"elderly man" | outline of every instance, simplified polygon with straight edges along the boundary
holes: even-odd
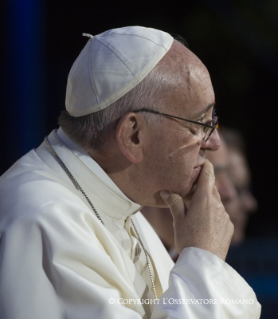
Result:
[[[233,227],[216,191],[212,166],[205,159],[206,149],[217,150],[221,142],[215,129],[216,119],[213,110],[215,98],[208,71],[195,55],[165,32],[141,27],[126,27],[105,32],[90,39],[70,70],[66,96],[66,112],[60,116],[60,129],[51,133],[40,146],[23,157],[2,176],[0,184],[1,198],[0,229],[1,233],[0,268],[1,319],[26,318],[30,319],[47,318],[191,318],[259,318],[260,306],[253,291],[239,275],[224,262],[233,231]],[[175,243],[180,255],[175,267],[151,227],[138,211],[145,205],[164,207],[169,206],[174,217]]]

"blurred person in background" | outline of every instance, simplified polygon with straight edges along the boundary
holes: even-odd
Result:
[[[249,216],[257,210],[258,205],[256,200],[251,191],[251,174],[246,155],[246,149],[243,137],[238,131],[224,127],[221,131],[222,140],[223,138],[227,146],[228,154],[228,173],[237,193],[235,200],[229,202],[224,205],[230,216],[231,220],[234,225],[234,233],[231,244],[236,245],[240,244],[244,241],[246,228]],[[211,151],[209,156],[214,156]]]

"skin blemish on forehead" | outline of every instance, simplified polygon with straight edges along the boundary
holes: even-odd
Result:
[[[186,82],[187,90],[190,91],[191,89],[191,73],[189,68],[187,68],[186,71]]]

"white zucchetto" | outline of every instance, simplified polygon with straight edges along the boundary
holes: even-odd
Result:
[[[69,74],[66,93],[66,108],[70,115],[77,117],[82,116],[99,111],[109,106],[132,89],[143,80],[169,50],[173,42],[173,37],[169,34],[159,30],[137,26],[133,26],[109,30],[96,36],[85,35],[90,37],[88,42],[74,63]]]

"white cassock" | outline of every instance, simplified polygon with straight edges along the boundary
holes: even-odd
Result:
[[[224,319],[228,318],[247,319],[257,319],[260,315],[260,306],[253,291],[238,273],[214,254],[198,248],[184,248],[175,266],[156,234],[139,211],[140,206],[127,198],[98,165],[86,152],[78,147],[59,128],[58,132],[53,131],[48,138],[51,145],[81,186],[95,207],[104,223],[102,224],[80,191],[75,188],[72,182],[50,153],[44,142],[38,149],[30,151],[9,169],[0,180],[0,319],[72,319],[147,318]],[[159,299],[155,301],[145,255],[132,226],[131,217],[152,262],[151,270]]]

